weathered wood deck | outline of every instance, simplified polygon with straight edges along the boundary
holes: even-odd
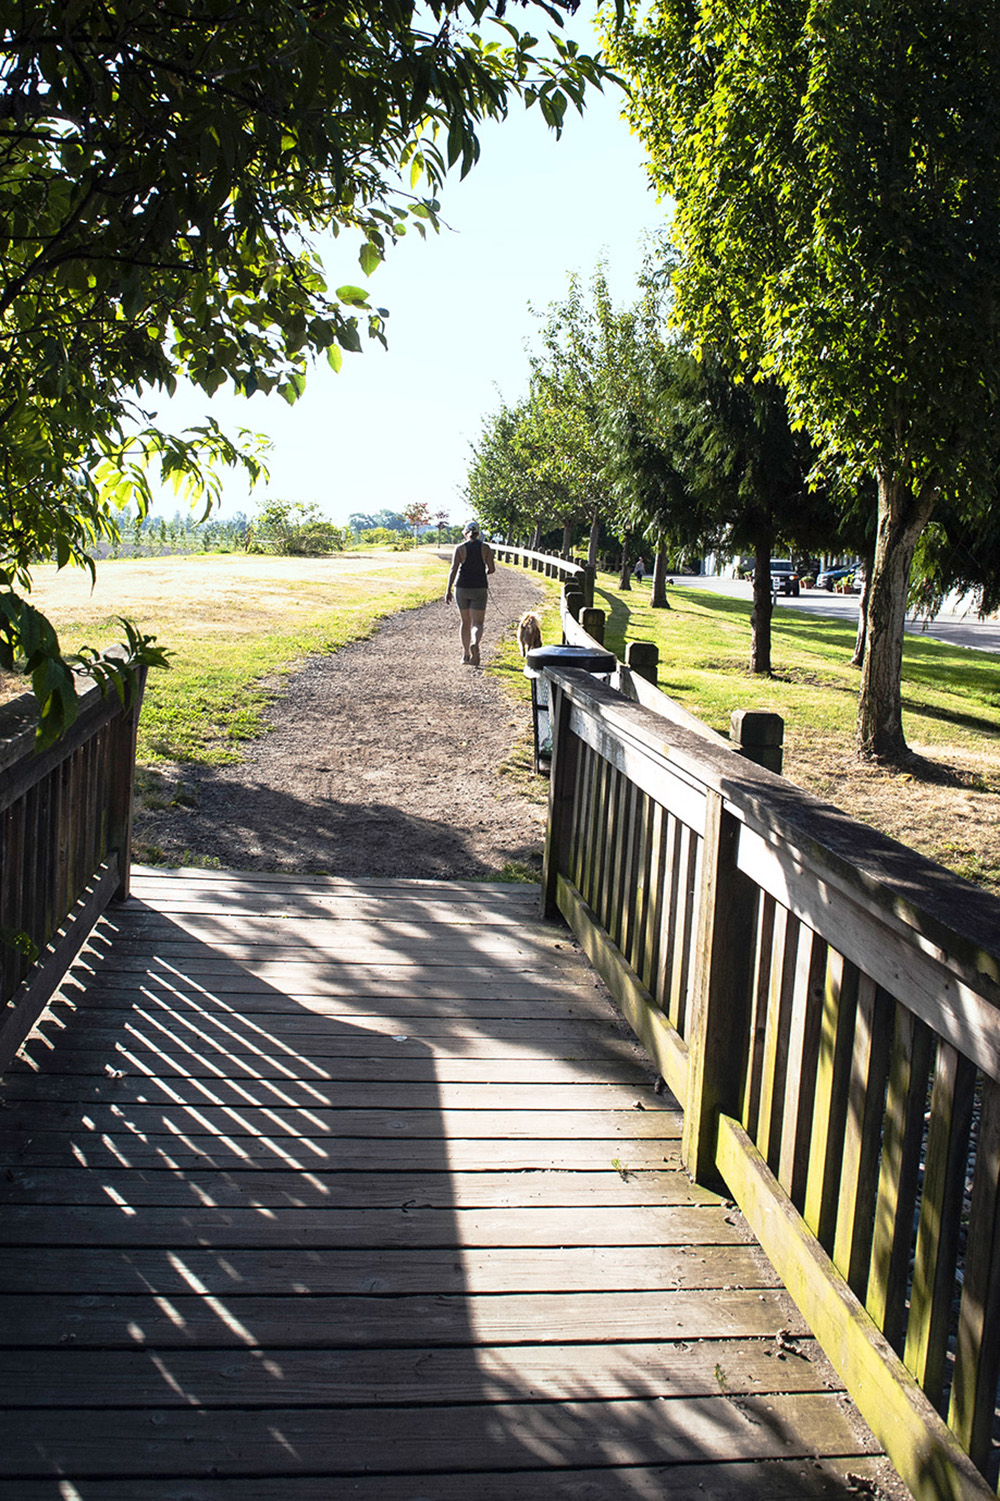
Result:
[[[820,1496],[856,1494],[885,1469],[834,1376],[734,1210],[679,1171],[680,1113],[620,1029],[568,933],[537,922],[534,888],[145,873],[135,876],[132,901],[106,918],[4,1082],[0,1125],[0,1376],[2,1501],[401,1501]]]

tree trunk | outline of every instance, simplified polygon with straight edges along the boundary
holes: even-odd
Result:
[[[874,557],[869,579],[866,618],[867,637],[860,689],[857,722],[857,746],[860,759],[889,764],[903,764],[908,755],[902,724],[901,697],[901,666],[907,594],[915,544],[934,507],[938,492],[926,488],[915,497],[901,476],[883,473],[879,473],[878,525]]]
[[[595,568],[597,567],[600,533],[600,519],[596,514],[591,523],[588,547],[588,565]]]
[[[769,532],[765,538],[757,543],[754,556],[753,604],[750,618],[751,636],[750,670],[752,674],[771,675],[771,622],[772,612],[770,567],[772,538]]]
[[[542,528],[540,522],[534,529],[529,551],[540,551],[542,536]]]
[[[571,521],[563,523],[563,535],[561,557],[565,560],[570,560],[572,553],[572,540],[573,524]]]
[[[863,581],[859,599],[859,615],[855,646],[850,665],[859,667],[863,666],[867,637],[867,614],[874,558],[874,548],[868,548],[862,556],[863,570]]]
[[[652,578],[651,607],[655,609],[671,609],[666,591],[667,561],[666,551],[659,546],[655,551]]]

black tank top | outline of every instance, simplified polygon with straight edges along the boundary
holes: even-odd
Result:
[[[487,575],[485,562],[482,555],[483,544],[481,538],[467,540],[465,544],[466,557],[460,566],[456,581],[456,587],[472,589],[487,587]]]

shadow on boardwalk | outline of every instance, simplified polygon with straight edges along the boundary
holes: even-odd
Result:
[[[841,1496],[889,1475],[738,1215],[679,1171],[680,1113],[614,1019],[568,935],[533,921],[536,892],[519,887],[148,873],[136,878],[136,899],[107,919],[5,1083],[0,1278],[0,1380],[7,1417],[0,1463],[2,1501],[267,1501],[645,1498]]]

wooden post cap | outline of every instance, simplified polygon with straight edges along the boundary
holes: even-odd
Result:
[[[562,591],[566,609],[574,619],[579,620],[581,611],[584,607],[584,594],[575,584],[565,584]]]
[[[628,644],[626,650],[626,664],[633,673],[656,685],[658,668],[659,652],[655,642],[635,641]]]
[[[743,746],[782,746],[784,737],[784,722],[783,717],[773,712],[736,709],[731,712],[730,738],[733,743]]]
[[[583,607],[578,618],[585,631],[595,640],[603,645],[605,633],[605,612],[600,609]]]

